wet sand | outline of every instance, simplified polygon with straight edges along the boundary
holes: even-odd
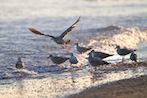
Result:
[[[83,98],[81,97],[90,98],[132,98],[131,95],[134,98],[145,98],[147,97],[145,94],[147,93],[146,90],[147,82],[146,84],[147,78],[147,77],[141,75],[147,75],[146,73],[147,67],[146,69],[147,63],[147,62],[140,62],[136,63],[132,62],[128,63],[118,63],[111,66],[115,68],[110,69],[106,67],[100,75],[100,73],[93,75],[87,72],[89,71],[88,68],[86,72],[85,68],[84,70],[79,69],[75,70],[70,70],[70,72],[60,73],[53,73],[43,74],[39,76],[35,76],[23,78],[3,79],[0,82],[0,98],[66,98],[65,96],[71,95],[71,96],[68,97],[71,98]],[[109,84],[103,85],[96,87],[90,88],[87,87],[91,87],[94,84],[100,85],[102,82],[102,84],[110,82],[109,83]],[[127,80],[122,80],[121,79],[132,77],[138,77],[141,76],[140,78]],[[87,88],[89,88],[83,92],[79,94],[73,95],[71,94],[76,93]],[[112,83],[111,81],[118,81],[118,79],[122,81]],[[99,70],[95,72],[100,72]],[[83,73],[85,74],[80,74]]]
[[[141,76],[141,77],[130,79],[122,80],[115,82],[107,84],[100,86],[90,88],[78,94],[73,94],[75,95],[68,96],[68,98],[147,98],[147,76]]]

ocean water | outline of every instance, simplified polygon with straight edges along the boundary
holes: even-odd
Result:
[[[90,71],[90,67],[88,66],[88,62],[85,58],[87,57],[87,53],[80,55],[76,50],[74,43],[78,43],[82,46],[91,47],[95,50],[115,54],[114,56],[106,59],[108,62],[115,63],[121,60],[121,57],[116,54],[115,49],[116,44],[130,48],[136,48],[139,61],[146,61],[147,57],[146,52],[147,54],[147,20],[147,1],[145,0],[101,0],[77,0],[79,1],[72,0],[42,0],[38,1],[32,0],[0,0],[0,15],[1,13],[0,22],[0,63],[0,95],[4,97],[11,98],[16,97],[14,98],[33,97],[37,98],[43,97],[52,98],[63,97],[66,95],[78,92],[91,86],[98,85],[127,78],[137,77],[141,75],[146,75],[147,72],[146,67],[141,67],[130,69],[118,69],[118,71],[114,70],[112,66],[105,67],[108,69],[113,69],[107,73],[107,72],[100,71],[100,77],[96,80],[93,81]],[[67,39],[71,39],[71,43],[68,47],[64,49],[62,48],[47,37],[36,35],[32,33],[28,30],[29,26],[35,28],[46,34],[51,34],[57,36],[66,30],[70,25],[74,23],[79,16],[81,16],[81,20],[69,35],[64,38]],[[73,52],[77,56],[79,63],[72,68],[68,61],[60,65],[56,66],[47,58],[50,54],[69,57],[69,53]],[[21,73],[15,68],[15,64],[19,56],[21,57],[25,64],[24,68]],[[125,57],[128,61],[129,55]]]

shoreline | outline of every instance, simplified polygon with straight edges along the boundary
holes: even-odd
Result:
[[[139,76],[141,77],[127,79],[121,80],[114,82],[109,83],[99,86],[89,88],[79,93],[68,96],[65,98],[83,98],[81,97],[88,98],[147,98],[147,75],[143,76]]]
[[[128,78],[117,80],[119,81],[115,81],[109,82],[105,84],[94,86],[86,89],[80,92],[73,94],[70,95],[65,97],[66,98],[80,98],[84,97],[87,98],[145,98],[147,97],[146,92],[147,94],[147,82],[146,84],[147,79],[147,75],[140,75],[140,76]],[[113,64],[116,66],[123,69],[124,67],[127,68],[135,68],[143,66],[147,66],[147,62],[138,62],[136,63],[121,63]],[[142,89],[141,87],[144,87],[143,90]],[[139,91],[140,89],[142,90],[140,91]],[[136,91],[137,89],[137,92],[134,91]],[[144,92],[140,92],[142,91],[143,91]],[[108,69],[107,71],[109,71]],[[127,88],[127,92],[126,90]]]

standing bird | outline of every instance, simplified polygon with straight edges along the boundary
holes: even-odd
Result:
[[[65,61],[69,59],[70,58],[64,57],[60,57],[51,55],[47,58],[50,58],[53,63],[58,64],[64,63]]]
[[[121,47],[117,45],[116,48],[118,50],[116,50],[119,55],[122,56],[123,56],[122,61],[123,63],[124,59],[124,56],[132,52],[132,51],[136,51],[136,48],[135,50],[124,48],[119,48]]]
[[[21,69],[25,66],[24,63],[20,57],[19,57],[17,61],[15,66],[17,69]]]
[[[137,54],[134,53],[134,51],[132,51],[130,57],[131,60],[137,62],[137,58],[138,60],[137,55]]]
[[[106,58],[110,56],[114,56],[112,54],[108,54],[103,52],[100,52],[93,50],[88,54],[93,53],[93,56],[98,58],[102,59]]]
[[[53,42],[57,42],[55,43],[62,45],[60,46],[64,47],[70,43],[70,40],[64,40],[63,38],[70,33],[73,29],[74,28],[75,28],[77,23],[80,21],[80,16],[74,24],[73,24],[59,36],[56,37],[48,34],[44,34],[37,30],[33,28],[28,28],[31,32],[36,34],[45,36],[50,37],[52,38],[50,39],[55,41]]]
[[[93,48],[88,48],[79,46],[79,44],[77,43],[75,43],[77,51],[80,53],[84,53],[91,49]]]
[[[74,53],[71,53],[70,55],[69,62],[72,64],[70,65],[74,64],[77,64],[78,62],[77,58],[72,54]]]
[[[96,67],[101,66],[99,65],[111,64],[107,62],[102,60],[102,59],[94,57],[93,53],[90,53],[88,59],[89,63],[94,67],[95,67],[95,69],[96,71]]]

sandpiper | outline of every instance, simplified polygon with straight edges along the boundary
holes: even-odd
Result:
[[[51,37],[51,40],[53,40],[58,44],[59,44],[63,47],[64,47],[70,43],[70,40],[64,40],[63,38],[70,33],[73,29],[74,28],[75,28],[77,23],[80,21],[80,17],[79,17],[74,24],[73,24],[59,36],[56,37],[51,35],[42,33],[34,28],[28,28],[31,32],[36,34],[45,36],[50,37]]]
[[[136,51],[136,49],[132,50],[133,49],[121,48],[120,47],[118,44],[116,47],[117,50],[116,51],[121,57],[122,55],[122,63],[124,60],[124,56],[131,53],[132,51]]]
[[[77,51],[80,53],[84,53],[90,50],[91,49],[93,48],[89,48],[80,46],[79,45],[78,43],[75,43]]]
[[[53,63],[58,64],[64,63],[65,61],[69,59],[70,58],[65,57],[62,57],[50,55],[48,58],[50,58]]]
[[[70,53],[70,55],[69,62],[72,64],[70,65],[74,64],[77,64],[78,62],[77,58],[72,54],[74,53]]]
[[[95,57],[99,57],[98,58],[102,59],[106,58],[110,56],[114,56],[112,54],[108,54],[106,53],[93,50],[88,54],[93,53],[94,58]]]
[[[19,57],[16,63],[15,67],[20,70],[21,69],[25,66],[24,63],[20,57]]]
[[[131,60],[137,62],[137,58],[138,60],[137,55],[137,54],[134,53],[134,51],[132,51],[130,57]]]
[[[93,68],[94,66],[96,71],[96,67],[98,67],[102,65],[111,64],[105,61],[100,58],[98,58],[94,57],[93,53],[90,53],[88,58],[87,58],[91,66],[92,64]]]

